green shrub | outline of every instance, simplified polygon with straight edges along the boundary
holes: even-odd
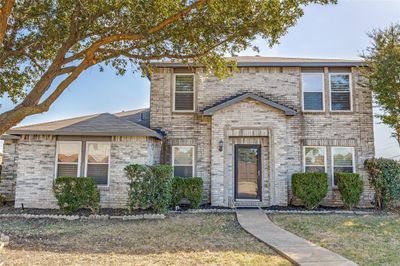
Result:
[[[136,164],[132,164],[125,167],[125,172],[129,180],[130,180],[128,196],[128,203],[129,211],[131,212],[135,209],[147,209],[152,208],[155,212],[160,213],[167,212],[169,207],[171,204],[171,185],[172,167],[169,165],[154,165],[152,166]]]
[[[367,170],[369,174],[369,181],[370,185],[374,188],[375,194],[375,206],[381,209],[385,209],[389,207],[394,207],[400,200],[400,163],[394,160],[381,158],[373,158],[371,159],[367,159],[364,163],[364,165]]]
[[[292,187],[293,195],[301,200],[307,209],[313,209],[317,207],[321,201],[326,195],[328,190],[328,175],[325,173],[295,173],[292,177]]]
[[[359,174],[355,173],[335,173],[335,178],[337,179],[337,183],[341,198],[346,208],[351,209],[358,205],[361,195],[363,191],[363,179]]]
[[[174,177],[172,184],[172,205],[175,206],[183,199],[185,198],[189,200],[193,208],[199,208],[202,199],[203,187],[203,182],[202,178],[196,177]]]
[[[89,177],[58,177],[55,181],[53,189],[56,198],[58,202],[59,208],[67,213],[71,213],[76,211],[82,208],[86,208],[91,209],[92,213],[96,213],[99,209],[100,195],[96,183],[94,179]]]

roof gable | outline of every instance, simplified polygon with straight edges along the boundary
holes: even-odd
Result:
[[[282,111],[288,116],[292,116],[297,114],[297,111],[291,108],[279,103],[275,102],[264,97],[259,96],[255,94],[247,92],[240,95],[237,95],[231,98],[226,99],[210,107],[208,107],[203,110],[203,114],[206,115],[212,115],[217,111],[222,109],[233,104],[237,103],[246,99],[251,99],[255,100],[264,104],[275,108]]]

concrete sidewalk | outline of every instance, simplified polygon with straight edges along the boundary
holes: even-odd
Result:
[[[279,227],[271,221],[262,210],[246,209],[240,209],[236,211],[238,221],[245,230],[263,242],[291,261],[299,265],[311,266],[312,265],[324,265],[328,266],[333,265],[348,266],[357,264],[335,253],[310,242],[287,231]]]

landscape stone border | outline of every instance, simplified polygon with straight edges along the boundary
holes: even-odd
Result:
[[[162,220],[166,218],[166,215],[162,214],[151,214],[119,215],[92,215],[86,216],[80,215],[48,214],[16,214],[10,213],[8,214],[0,214],[0,218],[15,218],[38,219],[46,219],[73,220],[143,220]],[[308,214],[312,215],[319,214],[333,214],[356,215],[386,215],[391,216],[396,214],[389,212],[380,212],[360,210],[348,211],[350,210],[270,210],[262,210],[267,214]],[[235,213],[237,209],[229,209],[210,208],[206,209],[191,209],[179,211],[170,211],[169,214],[183,214],[187,213],[191,214],[206,213]]]
[[[149,214],[127,215],[116,216],[104,215],[91,215],[87,216],[71,215],[61,215],[39,214],[0,214],[0,218],[15,218],[38,219],[48,219],[71,220],[107,220],[111,219],[130,220],[156,220],[165,219],[165,214]]]

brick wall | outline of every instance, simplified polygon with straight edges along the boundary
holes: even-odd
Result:
[[[1,191],[7,192],[10,198],[15,198],[15,207],[19,208],[23,205],[27,208],[58,208],[52,189],[55,172],[56,138],[48,136],[26,136],[16,143],[7,142],[4,149],[5,157],[5,172],[3,172],[5,179],[0,184]],[[99,187],[101,197],[100,203],[103,208],[125,208],[127,203],[128,193],[128,181],[123,170],[127,165],[132,163],[147,164],[159,163],[161,145],[161,141],[145,137],[113,137],[111,144],[109,185],[106,187]],[[12,184],[16,184],[14,191]]]
[[[299,111],[299,115],[283,120],[271,120],[258,107],[247,105],[237,105],[231,110],[236,117],[230,116],[232,126],[245,124],[250,125],[264,115],[265,119],[259,123],[268,123],[269,128],[285,128],[285,137],[273,141],[276,145],[286,145],[284,154],[276,153],[270,159],[271,165],[277,169],[270,178],[280,182],[277,194],[271,195],[271,204],[285,205],[291,198],[290,190],[291,176],[294,172],[301,171],[303,166],[303,157],[302,150],[305,143],[317,142],[328,148],[328,172],[331,179],[330,147],[335,145],[340,146],[350,145],[355,148],[356,170],[363,175],[366,185],[362,200],[362,205],[368,205],[374,196],[368,185],[367,177],[363,168],[363,160],[374,156],[373,133],[372,98],[370,90],[360,84],[361,78],[356,69],[347,69],[353,72],[352,79],[352,88],[353,112],[333,113],[329,111],[329,71],[334,72],[339,70],[325,68],[325,112],[315,113],[301,113],[301,69],[296,67],[285,67],[281,68],[267,67],[255,67],[253,68],[240,68],[239,72],[224,80],[220,80],[214,76],[204,73],[201,68],[194,69],[195,75],[195,91],[196,113],[174,113],[172,109],[173,78],[174,72],[181,72],[181,70],[170,68],[160,68],[155,70],[151,78],[150,122],[152,128],[164,130],[167,134],[167,139],[163,149],[163,158],[164,162],[170,162],[170,150],[172,145],[191,145],[196,146],[196,175],[203,178],[205,184],[204,201],[212,202],[212,198],[224,197],[216,201],[220,204],[227,205],[227,198],[233,196],[216,196],[221,193],[221,188],[212,188],[214,183],[221,184],[221,180],[233,178],[229,172],[217,170],[223,162],[215,162],[213,156],[218,140],[215,134],[222,125],[213,117],[206,117],[201,114],[201,110],[231,96],[245,92],[252,92],[293,108]],[[323,204],[329,205],[341,205],[338,193],[330,186],[330,192]],[[283,144],[278,141],[286,141]],[[223,190],[229,189],[224,186]],[[246,119],[250,121],[243,123]]]

